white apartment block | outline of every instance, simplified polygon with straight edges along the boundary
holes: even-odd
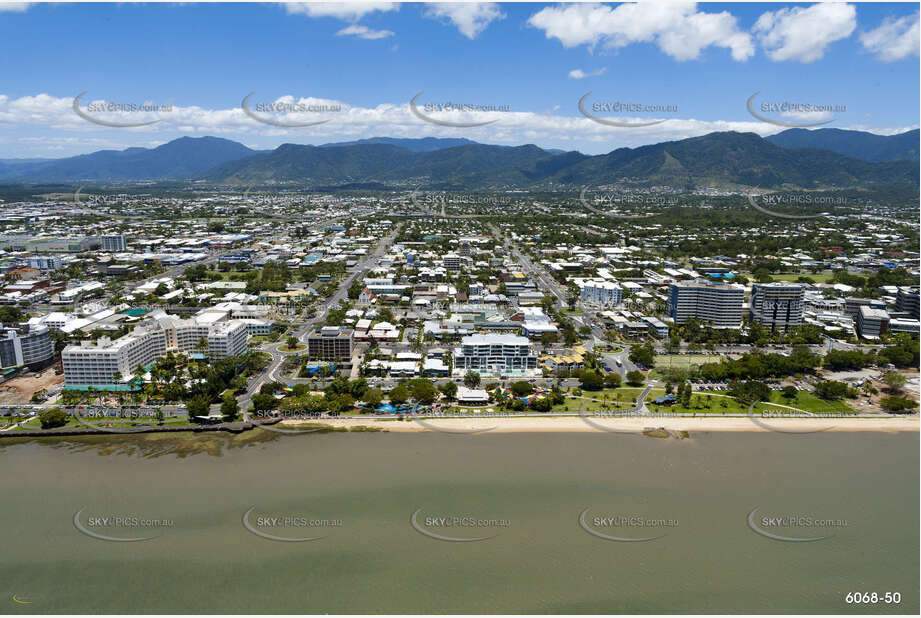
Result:
[[[689,318],[695,318],[715,328],[739,328],[741,323],[744,294],[744,289],[740,286],[703,280],[670,284],[666,313],[677,324],[684,324]]]
[[[244,321],[237,320],[212,323],[200,322],[195,319],[181,319],[159,312],[130,333],[114,341],[102,336],[95,344],[89,342],[67,346],[62,353],[62,361],[67,385],[107,385],[116,383],[116,373],[120,373],[123,380],[131,376],[138,365],[145,366],[164,356],[169,351],[193,353],[205,348],[209,357],[214,360],[245,353],[248,327]]]
[[[103,235],[99,237],[101,251],[106,252],[123,252],[127,249],[125,234],[119,234],[117,235]]]
[[[501,373],[509,371],[524,371],[537,368],[538,358],[533,352],[528,338],[522,336],[503,334],[477,334],[462,338],[460,347],[455,348],[454,353],[455,369],[464,372],[471,370],[479,372],[492,372]]]
[[[28,257],[28,267],[45,271],[62,269],[62,259],[60,256],[40,255]]]
[[[620,286],[612,282],[599,279],[597,280],[586,280],[579,283],[581,300],[605,306],[616,305],[622,303],[623,297],[623,292]]]
[[[443,255],[443,267],[448,270],[452,270],[456,271],[461,269],[461,257],[456,254],[451,253]]]

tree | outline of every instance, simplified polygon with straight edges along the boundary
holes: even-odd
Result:
[[[884,376],[883,380],[887,385],[892,393],[900,393],[907,382],[906,376],[896,372],[890,372]]]
[[[908,397],[891,395],[880,398],[880,403],[883,408],[896,413],[911,413],[914,409],[918,407],[918,404]]]
[[[278,401],[271,394],[259,392],[261,393],[254,394],[251,399],[252,400],[253,408],[257,411],[267,411],[273,409],[278,405]]]
[[[578,302],[579,298],[579,293],[577,288],[570,288],[567,295],[567,304],[569,311],[574,311]]]
[[[754,380],[746,381],[734,381],[729,384],[728,394],[743,404],[749,404],[758,401],[764,401],[770,399],[771,390],[769,386],[762,382]]]
[[[476,388],[480,385],[481,381],[480,374],[476,372],[471,370],[466,373],[463,380],[464,385],[469,388]]]
[[[340,395],[330,402],[329,410],[336,414],[349,411],[354,407],[355,399],[349,394],[345,393]]]
[[[65,411],[60,408],[53,408],[41,410],[38,415],[42,429],[49,429],[63,426],[67,424],[69,416]]]
[[[447,382],[442,384],[438,387],[439,389],[447,399],[452,399],[452,400],[456,397],[458,386],[453,382]]]
[[[290,351],[290,349],[294,349],[298,345],[298,341],[296,337],[294,336],[288,336],[286,340],[286,346]]]
[[[788,399],[792,399],[796,397],[798,391],[796,387],[791,385],[783,386],[782,392],[782,396]]]
[[[627,383],[633,386],[637,386],[642,385],[645,380],[645,376],[641,371],[634,370],[626,373],[626,377]]]
[[[848,388],[847,383],[836,381],[823,380],[815,385],[814,392],[817,397],[831,401],[841,399],[848,395]]]
[[[619,388],[621,385],[622,379],[620,375],[612,372],[613,373],[607,373],[604,377],[604,384],[606,388]]]
[[[597,372],[587,370],[583,370],[578,377],[580,381],[580,387],[585,390],[599,390],[603,388],[604,384],[604,378]]]
[[[349,299],[354,300],[358,299],[362,292],[364,287],[360,280],[356,279],[349,287],[347,293]]]
[[[10,306],[2,306],[0,309],[0,323],[7,325],[22,322],[24,319],[24,314],[19,308]]]
[[[691,408],[691,392],[693,389],[689,383],[685,382],[683,390],[681,392],[681,405],[686,409]]]
[[[210,411],[210,400],[207,396],[202,394],[191,398],[186,404],[190,421],[197,421],[196,417],[201,416],[207,416]]]
[[[536,399],[530,403],[530,407],[534,410],[540,412],[548,412],[552,409],[553,403],[549,397],[545,397],[538,399]]]
[[[533,388],[531,384],[525,381],[516,381],[511,384],[510,387],[511,390],[516,396],[521,397],[529,395],[533,392]]]
[[[369,388],[363,393],[362,399],[370,408],[375,409],[380,405],[383,399],[383,392],[378,388]]]
[[[654,360],[655,354],[652,344],[645,344],[640,346],[634,346],[631,350],[629,356],[629,360],[635,364],[647,367],[653,367],[655,362]]]
[[[228,392],[224,394],[220,410],[225,419],[229,421],[235,420],[239,411],[239,404],[233,394]]]
[[[421,378],[410,381],[409,389],[413,399],[417,402],[425,405],[429,405],[435,401],[438,395],[438,392],[433,383],[427,379]]]
[[[397,386],[389,392],[390,403],[394,405],[398,405],[406,403],[409,399],[410,395],[410,390],[403,384]]]

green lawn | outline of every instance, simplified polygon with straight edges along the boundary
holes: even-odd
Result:
[[[806,411],[816,413],[828,412],[851,414],[855,414],[854,410],[849,407],[845,401],[829,401],[820,399],[813,394],[802,391],[798,391],[796,397],[788,399],[783,397],[781,393],[773,390],[770,401],[773,403],[799,408]],[[763,406],[768,410],[784,410],[781,408],[777,408],[773,406]]]
[[[832,279],[834,275],[832,274],[822,274],[800,273],[789,273],[785,274],[772,274],[771,277],[774,281],[788,281],[795,282],[800,277],[808,277],[812,279],[817,283],[829,283]]]
[[[66,424],[53,429],[63,429],[88,428],[86,424],[97,425],[103,428],[126,428],[135,427],[141,424],[160,426],[156,418],[141,418],[133,420],[108,418],[97,418],[83,417],[87,424],[81,423],[75,418],[71,416]],[[188,417],[169,417],[164,419],[163,427],[196,426],[188,422]],[[35,418],[10,431],[36,431],[42,429],[39,419]]]
[[[772,391],[769,402],[796,408],[809,412],[818,413],[824,412],[829,413],[854,414],[853,410],[843,401],[828,401],[820,399],[812,394],[799,390],[796,397],[788,399],[782,396],[780,391]],[[738,413],[747,414],[748,406],[740,404],[730,397],[718,396],[716,392],[712,394],[713,411],[719,413]],[[782,412],[787,409],[759,402],[755,407],[754,411]],[[729,407],[724,409],[721,405],[721,401],[729,401]],[[701,411],[692,409],[691,411]]]
[[[570,412],[582,410],[589,411],[609,410],[613,409],[622,410],[632,409],[636,399],[643,391],[645,387],[623,387],[616,389],[605,389],[597,391],[583,390],[582,397],[575,397],[568,395],[565,402],[553,408],[552,412]],[[663,395],[665,388],[653,388],[647,397],[647,401]],[[608,395],[605,401],[604,395]]]

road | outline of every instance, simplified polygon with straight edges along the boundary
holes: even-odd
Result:
[[[509,239],[504,237],[495,225],[490,223],[489,227],[496,238],[504,240],[505,247],[522,266],[528,274],[536,278],[540,284],[556,298],[560,307],[565,306],[567,301],[567,292],[561,284],[555,279],[541,266],[535,263],[521,251],[517,244],[513,245]],[[591,329],[591,334],[584,343],[586,351],[593,351],[595,345],[607,343],[605,330],[600,326],[601,322],[597,316],[594,308],[579,300],[576,306],[582,310],[582,315],[570,314],[569,318]],[[623,349],[616,353],[601,353],[603,358],[610,368],[624,379],[627,372],[639,369],[628,358],[630,350],[629,344],[622,344]],[[620,366],[616,363],[620,359]]]
[[[331,307],[335,307],[347,297],[348,289],[357,278],[362,276],[367,269],[377,265],[378,260],[388,251],[402,228],[402,224],[397,224],[389,235],[380,241],[373,252],[352,269],[352,271],[340,284],[332,296],[323,301],[313,316],[297,324],[291,334],[303,344],[306,337],[316,326],[324,321]],[[265,382],[278,381],[288,385],[296,384],[296,381],[279,375],[279,370],[286,357],[293,353],[280,352],[279,348],[284,342],[264,344],[260,350],[271,355],[271,360],[265,370],[257,376],[251,379],[245,393],[238,397],[238,404],[243,414],[244,420],[250,420],[247,412],[251,404],[252,397]]]

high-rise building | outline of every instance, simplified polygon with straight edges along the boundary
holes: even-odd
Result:
[[[889,314],[883,309],[876,309],[865,305],[860,307],[857,322],[857,329],[860,336],[866,338],[877,338],[881,334],[888,330],[890,318]]]
[[[326,326],[309,334],[307,338],[308,354],[311,359],[331,361],[346,361],[352,358],[354,346],[354,330],[333,326]]]
[[[619,285],[613,282],[601,280],[588,280],[580,283],[580,298],[585,301],[603,305],[616,305],[621,303],[623,299],[623,292]]]
[[[887,304],[883,300],[864,298],[859,298],[854,297],[850,298],[846,298],[844,311],[845,315],[851,318],[856,323],[858,319],[861,307],[865,306],[874,309],[881,309],[885,310]]]
[[[145,366],[164,356],[170,351],[189,353],[205,352],[210,359],[217,360],[230,356],[243,354],[247,348],[246,344],[248,328],[246,323],[240,320],[213,322],[201,322],[195,319],[180,319],[160,311],[147,320],[128,334],[115,340],[103,337],[94,343],[88,342],[65,347],[62,353],[62,360],[66,384],[71,385],[110,385],[116,383],[117,373],[125,379],[132,375],[138,365]]]
[[[49,329],[44,326],[34,326],[24,323],[16,326],[4,327],[0,330],[0,369],[25,366],[32,370],[36,370],[48,366],[54,360],[54,348]]]
[[[921,303],[919,303],[919,286],[910,287],[904,286],[898,289],[896,300],[896,311],[908,313],[910,317],[916,320],[921,319]]]
[[[737,328],[741,325],[744,291],[742,287],[726,283],[700,280],[670,284],[666,312],[677,324],[684,324],[688,319],[695,318],[715,328]]]
[[[801,285],[777,282],[765,284],[753,284],[750,302],[750,310],[751,320],[773,329],[785,330],[789,327],[802,324],[803,318],[805,287]]]
[[[117,235],[104,235],[100,236],[100,249],[104,252],[121,252],[126,251],[126,238],[124,234],[119,234]]]

